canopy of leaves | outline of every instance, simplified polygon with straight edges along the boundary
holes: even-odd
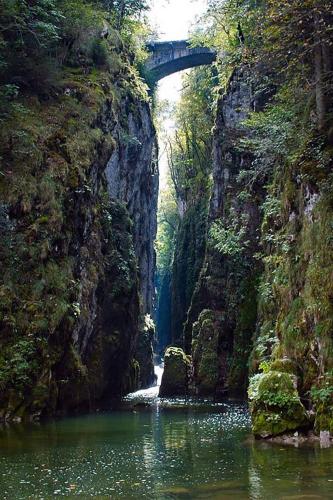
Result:
[[[184,204],[191,204],[206,192],[208,187],[211,168],[211,148],[216,82],[215,70],[211,68],[201,68],[193,70],[184,77],[182,95],[176,110],[176,133],[169,139],[168,150],[169,166],[172,180],[174,184],[178,201]]]

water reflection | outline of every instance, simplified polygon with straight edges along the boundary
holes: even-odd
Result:
[[[59,496],[89,498],[139,498],[166,499],[177,498],[260,499],[333,498],[333,450],[305,446],[298,449],[249,440],[249,418],[244,405],[229,403],[221,405],[194,405],[178,410],[159,407],[153,410],[116,412],[111,414],[66,419],[45,424],[17,425],[2,429],[0,433],[0,479],[2,498],[7,499],[43,498],[47,499]]]

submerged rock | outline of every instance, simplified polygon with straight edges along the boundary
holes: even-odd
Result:
[[[188,391],[188,385],[191,366],[191,362],[190,357],[186,355],[184,351],[180,348],[174,347],[170,347],[165,351],[164,362],[164,372],[162,378],[159,394],[160,397],[185,396]]]
[[[250,401],[250,408],[252,419],[252,426],[255,436],[263,438],[279,435],[292,430],[306,428],[309,424],[308,414],[300,400],[295,383],[296,378],[289,373],[274,371],[266,373],[258,374],[251,378],[248,394]]]

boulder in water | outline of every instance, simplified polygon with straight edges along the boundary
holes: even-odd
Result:
[[[289,373],[273,370],[266,373],[261,373],[256,375],[251,378],[248,392],[250,403],[250,409],[252,420],[252,428],[256,437],[265,438],[300,429],[306,429],[309,425],[308,415],[300,399],[297,389],[297,384],[296,377]]]
[[[164,360],[164,368],[159,395],[161,397],[184,396],[187,394],[191,365],[191,360],[180,347],[168,347],[165,353]]]

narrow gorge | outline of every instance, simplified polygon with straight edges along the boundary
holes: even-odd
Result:
[[[100,498],[290,498],[307,494],[330,499],[333,432],[333,126],[333,12],[330,0],[262,0],[197,0],[199,16],[189,34],[159,40],[153,25],[156,20],[172,32],[175,3],[156,7],[156,2],[121,0],[3,0],[0,26],[0,453],[4,498],[53,498],[57,496],[94,496]],[[179,10],[179,21],[194,22],[187,0]],[[171,86],[161,84],[178,74],[177,98],[170,100]]]

